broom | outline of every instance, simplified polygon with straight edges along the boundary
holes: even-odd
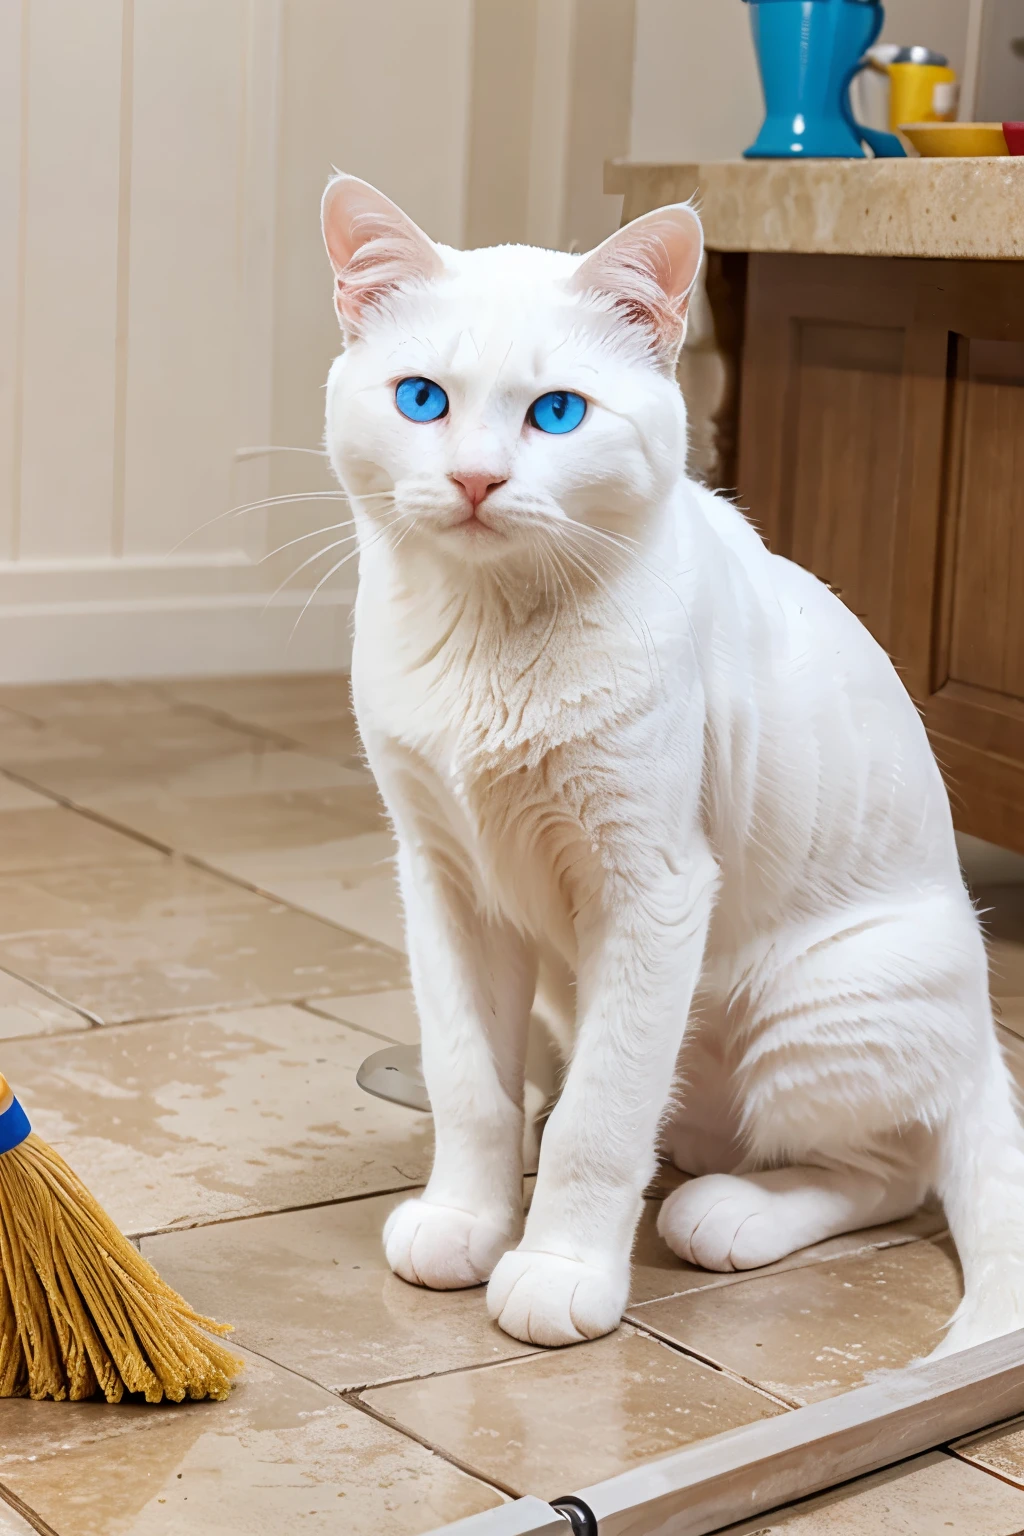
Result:
[[[80,1401],[102,1392],[109,1404],[120,1401],[124,1392],[143,1394],[147,1402],[226,1397],[243,1362],[206,1334],[226,1335],[231,1328],[197,1315],[130,1244],[59,1155],[32,1132],[26,1113],[0,1074],[0,1396]]]

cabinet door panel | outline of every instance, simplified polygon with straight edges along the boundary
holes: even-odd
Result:
[[[896,524],[895,507],[902,434],[903,359],[905,335],[901,329],[804,320],[797,323],[787,476],[791,526],[790,557],[825,579],[884,645],[890,645],[892,582]]]
[[[957,386],[961,438],[960,471],[950,511],[955,527],[955,557],[948,675],[952,680],[1016,697],[1024,697],[1024,342],[979,340],[959,337],[957,349],[961,356]]]
[[[957,826],[1024,852],[1024,263],[793,256],[750,257],[740,406],[739,493],[774,550],[802,564],[832,586],[889,650],[921,710],[949,785]]]

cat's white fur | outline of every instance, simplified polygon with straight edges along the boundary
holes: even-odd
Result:
[[[964,1268],[966,1298],[941,1348],[954,1349],[1024,1324],[1024,1150],[990,1009],[982,934],[960,873],[946,793],[920,720],[887,657],[838,599],[803,569],[770,554],[738,509],[686,478],[686,413],[672,374],[702,248],[698,219],[686,205],[648,214],[586,258],[518,246],[462,252],[435,245],[377,191],[339,176],[324,195],[324,225],[346,346],[329,374],[326,435],[334,468],[353,505],[360,550],[352,693],[365,748],[392,817],[438,1150],[426,1192],[395,1210],[384,1231],[389,1264],[408,1281],[442,1289],[488,1281],[489,1311],[513,1337],[552,1346],[613,1330],[627,1301],[632,1237],[660,1142],[693,1178],[664,1201],[658,1230],[679,1256],[715,1270],[749,1269],[841,1232],[910,1214],[933,1188],[943,1199]],[[526,1040],[538,979],[546,1010],[571,1041],[566,1079],[544,1132],[536,1190],[524,1231],[521,1151]],[[530,402],[553,389],[576,390],[590,402],[583,425],[567,435],[545,435],[526,421]],[[397,380],[425,375],[449,393],[449,415],[429,425],[405,420],[394,403]]]

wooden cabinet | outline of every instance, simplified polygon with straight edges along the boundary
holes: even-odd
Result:
[[[808,567],[836,590],[890,652],[922,714],[949,784],[956,823],[962,829],[1024,853],[1024,263],[752,253],[748,258],[739,399],[736,478],[739,494],[773,549]]]

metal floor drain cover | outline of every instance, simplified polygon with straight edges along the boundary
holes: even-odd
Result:
[[[365,1091],[376,1097],[420,1111],[429,1112],[430,1104],[422,1072],[420,1050],[418,1046],[398,1045],[377,1051],[364,1060],[356,1074],[357,1083]]]

